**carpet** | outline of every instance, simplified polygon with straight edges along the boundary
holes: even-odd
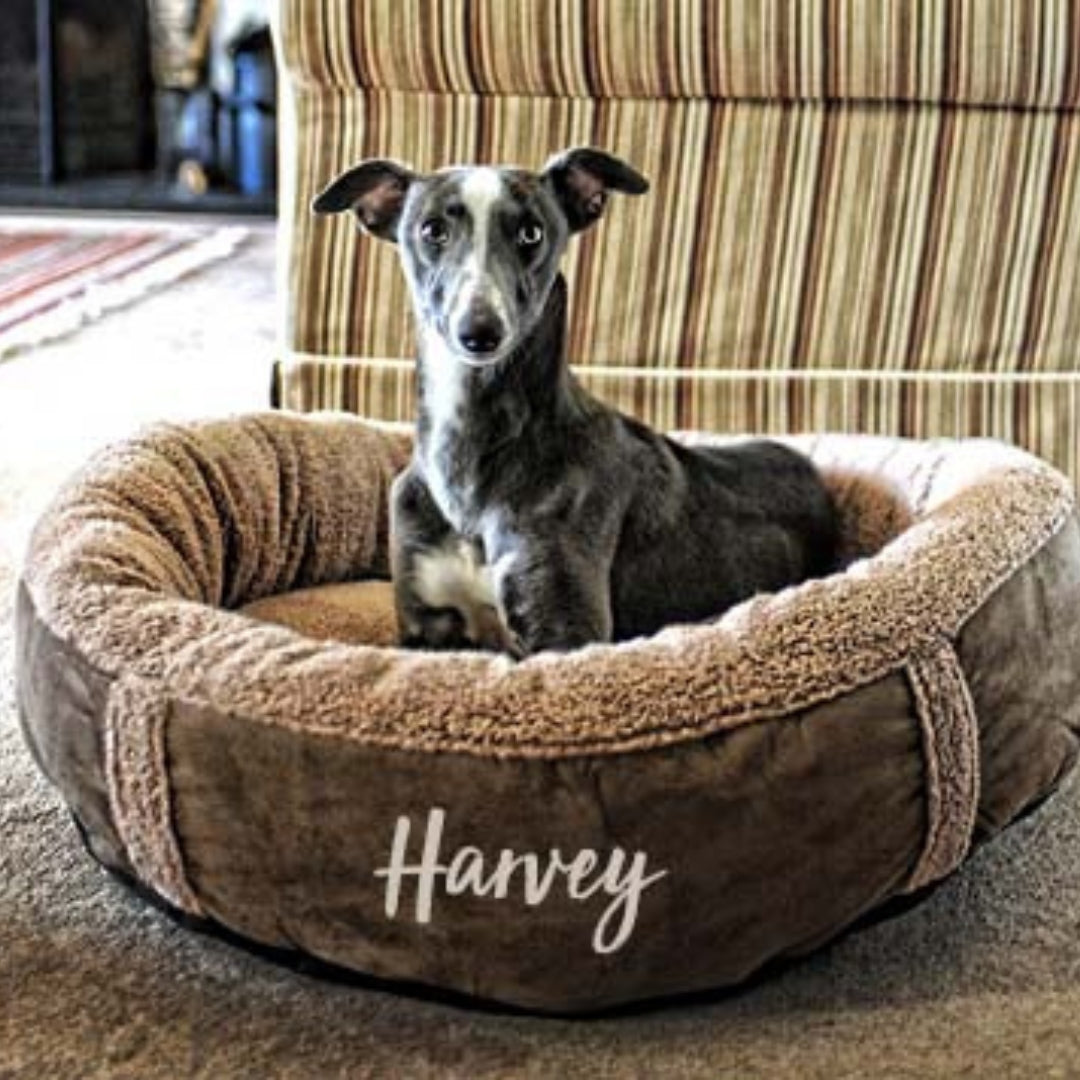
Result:
[[[100,442],[122,437],[144,421],[220,414],[264,405],[275,321],[272,233],[258,234],[231,257],[78,333],[0,364],[0,1079],[5,1080],[229,1080],[367,1078],[666,1078],[711,1080],[974,1077],[983,1080],[1080,1075],[1080,772],[1044,807],[989,845],[916,909],[845,938],[781,974],[724,997],[603,1021],[565,1021],[485,1014],[390,993],[318,981],[180,928],[108,877],[85,855],[68,813],[34,767],[20,736],[14,703],[10,601],[26,531],[59,482]]]
[[[0,358],[70,332],[112,310],[119,309],[193,271],[231,253],[247,234],[243,228],[171,223],[110,225],[100,221],[89,227],[75,220],[63,225],[63,219],[21,221],[8,218],[0,226]]]

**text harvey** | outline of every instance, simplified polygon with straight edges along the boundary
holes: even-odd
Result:
[[[639,851],[631,854],[616,845],[604,858],[594,849],[583,849],[568,859],[556,848],[544,853],[518,853],[504,847],[491,862],[477,846],[462,846],[444,860],[442,840],[446,811],[438,807],[430,809],[418,862],[407,862],[411,819],[401,815],[396,822],[389,863],[373,871],[376,877],[385,878],[385,913],[390,919],[398,915],[404,883],[411,878],[415,884],[415,921],[420,924],[430,924],[437,888],[450,897],[470,895],[504,901],[517,894],[528,907],[541,905],[557,887],[565,890],[570,900],[583,903],[597,896],[610,898],[596,922],[591,944],[595,953],[613,953],[628,941],[634,930],[643,893],[669,872],[663,869],[647,873],[647,854]]]

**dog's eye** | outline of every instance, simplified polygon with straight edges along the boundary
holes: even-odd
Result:
[[[517,235],[517,241],[518,245],[524,248],[531,248],[536,246],[542,241],[544,234],[542,226],[536,222],[526,222],[519,227]]]
[[[421,223],[420,234],[424,241],[434,246],[442,246],[446,244],[449,238],[449,228],[444,220],[437,218],[430,218]]]

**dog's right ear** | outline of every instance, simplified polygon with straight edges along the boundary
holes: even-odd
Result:
[[[411,170],[398,162],[382,159],[371,159],[360,163],[337,177],[315,197],[311,205],[313,212],[321,215],[353,210],[360,226],[375,236],[396,243],[396,231],[409,187],[418,178]]]

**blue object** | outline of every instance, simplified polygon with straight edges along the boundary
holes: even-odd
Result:
[[[241,191],[247,194],[264,194],[274,190],[276,183],[276,118],[274,112],[261,104],[235,104],[233,108],[235,138],[234,149],[235,155],[236,181]]]
[[[276,96],[275,75],[272,54],[260,51],[236,52],[234,59],[234,87],[233,100],[238,104],[258,104],[270,108],[274,106]]]
[[[267,27],[259,26],[242,34],[230,46],[233,64],[233,91],[226,104],[228,117],[222,127],[228,130],[223,142],[227,144],[235,182],[244,194],[264,194],[274,191],[276,184],[276,76],[271,38]]]

